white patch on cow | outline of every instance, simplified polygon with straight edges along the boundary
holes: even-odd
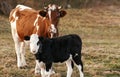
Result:
[[[37,15],[37,17],[35,21],[34,22],[34,26],[36,26],[37,32],[36,30],[36,35],[39,29],[38,20],[38,19],[40,16],[41,15]]]
[[[49,6],[49,10],[53,11],[57,9],[56,6],[57,5],[51,5],[53,6]]]
[[[36,28],[37,30],[36,35],[39,29],[39,26],[37,24]]]
[[[56,9],[56,5],[51,5],[53,6],[49,6],[48,10],[48,14],[51,22],[51,11],[57,10]]]
[[[51,22],[51,10],[48,9],[48,15]]]
[[[34,26],[38,25],[38,19],[40,16],[41,15],[37,15],[37,17],[35,21],[34,22]]]
[[[57,31],[57,30],[53,24],[51,24],[50,29],[51,34],[51,38],[53,38],[53,35],[58,32]]]
[[[46,18],[47,17],[42,17],[42,21],[44,21]]]
[[[17,9],[18,7],[20,11],[27,9],[33,9],[27,6],[21,5],[20,4],[16,6]]]
[[[15,11],[12,16],[14,17],[15,21],[11,22],[13,21],[9,22],[11,23],[11,28],[16,30],[16,22],[18,18],[17,16],[16,18],[16,11]]]
[[[38,35],[36,34],[32,34],[30,38],[30,51],[34,54],[36,54],[38,52],[39,46],[38,44],[37,46],[37,44],[39,40]]]
[[[57,33],[57,31],[54,24],[51,24],[50,28],[50,32],[53,33]]]

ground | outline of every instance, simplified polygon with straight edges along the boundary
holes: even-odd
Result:
[[[78,34],[82,39],[83,44],[82,51],[82,59],[84,66],[84,71],[85,77],[120,77],[120,6],[114,6],[110,5],[112,6],[104,6],[91,8],[75,9],[69,9],[65,11],[67,11],[67,15],[60,20],[59,27],[60,36],[68,34]],[[28,66],[28,68],[24,69],[19,69],[17,68],[16,59],[16,54],[14,48],[14,43],[12,39],[9,21],[8,22],[8,17],[7,17],[0,15],[0,77],[35,77],[34,73],[35,61],[35,57],[30,53],[29,48],[30,47],[27,47],[26,52],[26,58]],[[60,63],[58,64],[54,64],[53,68],[54,68],[57,73],[61,75],[55,76],[56,77],[65,77],[66,75],[66,68],[65,63],[61,64]],[[72,77],[79,77],[79,74],[77,68],[74,68],[74,73],[73,71]]]

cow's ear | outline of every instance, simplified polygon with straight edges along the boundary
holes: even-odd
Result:
[[[41,10],[40,12],[39,10],[39,14],[43,17],[45,17],[47,13],[45,10]]]
[[[67,14],[66,11],[62,10],[58,13],[60,13],[60,17],[63,17]]]
[[[39,37],[39,40],[42,41],[44,40],[44,37]]]

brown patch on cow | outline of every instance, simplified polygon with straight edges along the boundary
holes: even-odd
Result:
[[[36,13],[32,13],[28,15],[20,14],[19,12],[20,17],[18,16],[19,17],[17,21],[17,28],[16,26],[18,34],[22,41],[23,39],[24,41],[24,36],[30,36],[32,33],[35,27],[34,24],[34,22],[37,16]]]
[[[51,21],[48,15],[48,11],[46,11],[46,15],[43,15],[46,17],[42,17],[42,14],[40,17],[41,12],[40,14],[40,11],[37,11],[33,9],[27,9],[21,10],[20,7],[17,7],[11,11],[9,19],[10,22],[14,22],[16,19],[16,25],[17,33],[19,37],[20,41],[24,41],[25,36],[30,36],[32,34],[36,34],[36,33],[40,36],[51,38],[50,28],[51,24],[54,24],[57,30],[57,33],[54,33],[53,37],[54,37],[58,36],[59,32],[58,34],[58,30],[57,26],[59,21],[59,10],[57,5],[56,7],[57,9],[53,11],[52,10],[51,16],[52,14],[51,18],[52,16],[51,20],[52,19]],[[37,21],[37,17],[39,17],[38,19]],[[37,29],[38,27],[39,25],[39,29]],[[15,14],[15,16],[12,15]],[[43,11],[42,13],[44,13]],[[15,18],[16,17],[18,18]]]
[[[29,9],[27,9],[23,11],[18,11],[16,12],[16,16],[18,16],[17,25],[17,31],[19,36],[22,42],[24,40],[24,36],[30,36],[31,34],[35,34],[36,33],[40,36],[49,37],[50,39],[50,33],[48,32],[49,30],[48,31],[50,24],[50,23],[48,19],[43,19],[43,17],[39,16],[38,20],[39,21],[35,22],[39,24],[34,25],[34,23],[37,17],[38,13],[39,12],[32,10],[32,11]],[[36,26],[39,26],[39,30],[37,32]]]
[[[37,29],[35,28],[33,33],[35,34],[36,33],[40,36],[42,36],[50,38],[51,37],[50,34],[49,30],[50,24],[49,20],[45,18],[46,19],[44,19],[40,17],[39,16],[38,23],[39,28],[37,32]]]

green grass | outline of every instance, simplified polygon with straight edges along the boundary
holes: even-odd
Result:
[[[120,77],[120,7],[116,6],[108,6],[106,7],[101,7],[82,9],[69,9],[67,10],[67,14],[63,19],[62,17],[59,24],[59,28],[60,36],[68,34],[72,34],[74,33],[79,35],[82,39],[83,43],[82,54],[82,58],[84,65],[84,71],[85,77]],[[30,52],[28,48],[27,47],[26,55],[27,53],[26,58],[28,65],[29,65],[27,69],[18,69],[16,65],[16,54],[14,48],[14,43],[12,39],[9,21],[8,22],[8,17],[0,16],[0,77],[35,77],[34,73],[35,61],[34,57]],[[54,64],[54,68],[56,72],[60,73],[62,77],[65,77],[66,75],[66,68],[65,63],[61,64]],[[79,74],[77,68],[74,68],[74,71],[72,77],[79,77]]]

